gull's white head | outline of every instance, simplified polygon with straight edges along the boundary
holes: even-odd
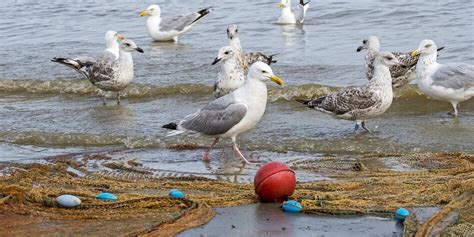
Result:
[[[279,77],[275,75],[274,74],[270,66],[262,62],[258,61],[251,65],[249,69],[248,76],[248,78],[250,78],[264,82],[267,80],[270,80],[281,86],[283,85],[283,80]]]
[[[233,47],[228,46],[224,46],[219,49],[218,54],[214,61],[213,61],[212,65],[214,65],[220,61],[222,60],[226,60],[231,58],[234,57],[235,53],[232,48]]]
[[[136,45],[135,42],[129,39],[124,39],[121,44],[120,49],[126,52],[131,52],[136,51],[142,53],[144,52],[141,48]]]
[[[370,50],[379,51],[380,47],[380,43],[378,37],[376,36],[368,36],[368,37],[363,39],[362,41],[362,45],[357,48],[357,52],[359,52],[363,50],[363,49]]]
[[[399,65],[400,63],[398,59],[392,53],[388,52],[379,52],[376,57],[375,60],[383,65],[387,66],[388,67],[395,65]]]
[[[412,57],[415,57],[419,55],[424,56],[424,55],[428,55],[437,54],[438,49],[437,46],[433,40],[425,39],[420,42],[418,49],[414,50],[411,54]]]
[[[238,37],[238,26],[234,24],[228,26],[227,31],[228,38],[232,40],[234,37]]]
[[[109,46],[112,46],[116,44],[118,46],[117,40],[120,41],[121,41],[125,39],[124,35],[119,34],[115,31],[109,30],[111,31],[107,31],[105,35],[105,40],[108,47],[109,49]]]
[[[285,8],[290,8],[291,6],[291,0],[281,0],[281,1],[278,5],[278,7],[282,9]]]
[[[161,10],[159,6],[157,5],[150,5],[150,6],[141,12],[139,14],[140,17],[149,16],[160,16],[161,12]]]

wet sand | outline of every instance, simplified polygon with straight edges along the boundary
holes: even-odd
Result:
[[[179,237],[204,236],[212,237],[215,236],[291,236],[295,237],[318,236],[402,236],[403,230],[403,225],[392,218],[386,218],[369,216],[365,217],[349,216],[325,216],[302,214],[285,213],[279,208],[279,204],[267,203],[261,203],[234,207],[214,209],[217,213],[213,220],[203,226],[185,231],[178,235]]]

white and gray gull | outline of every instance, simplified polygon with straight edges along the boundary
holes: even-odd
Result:
[[[236,53],[230,46],[223,46],[218,52],[217,56],[211,65],[214,65],[220,61],[223,61],[220,72],[219,71],[214,84],[213,94],[215,98],[221,97],[241,87],[245,82],[245,76],[244,71],[241,65],[237,62],[237,58]]]
[[[278,5],[279,8],[281,8],[281,14],[277,22],[279,24],[302,24],[304,21],[305,16],[307,9],[308,11],[310,1],[306,2],[306,3],[302,0],[299,1],[299,5],[293,8],[292,8],[291,4],[291,0],[281,0],[281,1]]]
[[[427,39],[421,41],[418,48],[411,53],[413,57],[420,55],[417,65],[416,72],[419,89],[432,98],[438,100],[450,102],[453,108],[449,113],[450,115],[458,116],[459,103],[468,100],[474,96],[474,65],[462,63],[446,64],[441,64],[437,63],[437,47],[434,41]]]
[[[177,42],[178,36],[183,34],[191,29],[193,25],[207,15],[213,10],[212,7],[209,7],[190,14],[176,16],[171,18],[161,18],[161,8],[157,5],[150,5],[147,9],[139,13],[139,17],[149,16],[146,23],[149,34],[155,41],[173,41]]]
[[[268,55],[268,56],[261,52],[253,52],[245,53],[241,46],[239,35],[239,30],[237,25],[233,24],[228,26],[227,30],[227,34],[229,41],[229,45],[234,51],[236,55],[237,61],[239,65],[236,65],[240,68],[243,68],[244,72],[244,75],[246,75],[251,65],[256,62],[260,61],[270,65],[277,62],[272,58],[278,54]]]
[[[186,132],[191,132],[214,137],[215,139],[211,146],[204,152],[203,161],[209,161],[209,152],[220,138],[230,138],[233,143],[233,151],[246,163],[251,163],[243,156],[236,143],[236,139],[239,134],[250,130],[256,126],[263,116],[266,108],[267,100],[267,89],[265,81],[271,80],[279,85],[283,85],[283,81],[278,76],[274,75],[270,66],[262,62],[256,62],[250,67],[246,82],[243,86],[230,93],[211,102],[196,112],[187,116],[178,123],[172,123],[164,125],[163,128],[176,130],[169,133],[168,135],[174,135]]]
[[[117,98],[117,104],[120,104],[120,91],[126,88],[132,81],[134,77],[134,68],[132,56],[132,51],[137,51],[143,54],[143,50],[136,45],[132,40],[124,39],[120,46],[118,60],[114,54],[106,50],[95,58],[90,60],[84,59],[56,58],[52,59],[53,62],[57,62],[72,68],[78,72],[91,82],[95,86],[102,90],[102,99],[105,106],[106,104],[104,91],[109,91],[116,92]]]
[[[392,78],[392,85],[394,89],[401,87],[413,81],[416,77],[415,68],[419,57],[412,57],[410,53],[392,52],[395,56],[399,60],[400,64],[391,66],[390,70]],[[367,54],[365,57],[365,61],[366,75],[368,80],[371,80],[374,72],[374,60],[378,52],[380,52],[380,44],[379,40],[377,36],[369,36],[363,39],[362,45],[357,48],[357,53],[363,50],[367,50]],[[443,49],[444,47],[438,49],[438,51]]]
[[[117,60],[119,56],[119,42],[117,41],[121,41],[125,39],[124,35],[119,34],[115,31],[110,30],[106,32],[105,37],[106,47],[103,52],[102,52],[98,55],[106,53],[112,53],[115,57]],[[85,56],[82,56],[71,59],[80,62],[91,62],[95,61],[95,57]],[[64,65],[74,68],[72,69],[77,69],[74,66],[67,64]]]
[[[363,86],[347,88],[339,92],[320,97],[314,100],[297,100],[306,106],[332,115],[338,118],[349,120],[356,121],[356,130],[359,125],[359,121],[362,121],[361,125],[366,131],[371,132],[365,125],[365,120],[381,115],[390,107],[393,99],[392,79],[390,74],[389,67],[399,64],[398,60],[392,53],[386,52],[379,52],[376,56],[374,62],[374,73],[371,81]]]
[[[105,35],[106,47],[105,51],[106,50],[115,55],[116,59],[118,59],[119,55],[119,42],[117,41],[121,41],[125,39],[125,38],[123,35],[119,34],[115,31],[107,31]]]

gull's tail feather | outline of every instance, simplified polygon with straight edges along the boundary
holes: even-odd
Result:
[[[323,96],[312,100],[308,100],[296,99],[297,102],[301,103],[305,106],[309,108],[317,108],[320,104],[325,98],[325,96]]]
[[[304,6],[303,7],[309,3],[311,2],[309,1],[305,3],[304,4],[304,0],[300,0],[300,5]]]
[[[170,124],[166,124],[161,127],[164,128],[173,130],[177,130],[177,124],[175,123],[168,123]]]
[[[67,66],[77,70],[79,70],[82,66],[79,62],[73,59],[67,58],[56,58],[56,57],[51,60],[52,62],[56,62]]]
[[[273,63],[276,63],[277,61],[278,60],[274,60],[273,57],[279,55],[279,53],[277,53],[275,54],[270,55],[268,56],[268,60],[269,64],[268,62],[269,65]]]
[[[304,106],[308,106],[310,104],[311,100],[308,100],[296,99],[296,101],[304,105]]]
[[[178,126],[178,124],[173,122],[173,123],[166,124],[161,127],[164,128],[172,130],[175,130],[170,132],[166,135],[166,137],[171,136],[177,135],[185,132],[186,131],[177,130]]]
[[[191,24],[192,24],[196,22],[202,18],[207,15],[214,10],[211,5],[210,7],[208,7],[204,9],[202,9],[197,12],[199,15],[200,16],[196,18]]]

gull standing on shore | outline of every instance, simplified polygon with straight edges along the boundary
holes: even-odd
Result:
[[[282,9],[281,10],[281,14],[277,22],[279,24],[302,24],[304,21],[305,14],[309,7],[309,1],[305,3],[304,4],[304,0],[300,0],[298,6],[293,8],[291,6],[291,0],[281,0],[281,3],[277,6]]]
[[[150,16],[147,20],[147,28],[150,36],[156,41],[178,41],[178,36],[186,32],[191,29],[194,24],[195,24],[201,19],[212,11],[212,7],[209,7],[190,14],[176,16],[172,18],[161,18],[161,8],[157,5],[150,5],[147,9],[139,13],[139,17]]]
[[[272,58],[277,54],[270,55],[268,56],[260,52],[256,52],[244,53],[244,50],[242,49],[239,37],[239,33],[238,26],[234,24],[228,26],[227,31],[227,35],[229,40],[229,44],[233,49],[237,59],[238,67],[244,69],[244,75],[248,74],[249,67],[254,63],[258,61],[264,62],[269,65],[277,62]]]
[[[218,54],[212,64],[213,66],[217,63],[222,60],[223,62],[221,69],[218,73],[214,86],[213,93],[214,97],[217,98],[221,97],[241,87],[245,82],[245,76],[244,71],[240,64],[236,61],[236,52],[229,46],[225,46],[218,50]]]
[[[248,75],[244,85],[234,91],[211,102],[195,113],[191,114],[187,116],[177,124],[173,123],[164,125],[163,128],[176,130],[169,133],[169,136],[187,132],[192,132],[214,137],[215,139],[211,146],[204,152],[203,160],[209,162],[209,153],[215,144],[217,144],[220,138],[230,138],[233,143],[233,151],[246,163],[250,163],[243,155],[240,151],[236,143],[236,139],[238,135],[254,128],[261,119],[265,111],[267,102],[267,88],[265,82],[267,80],[271,80],[279,85],[283,85],[283,81],[278,76],[274,75],[270,66],[262,62],[256,62],[250,67]]]
[[[414,57],[419,55],[416,71],[418,83],[418,88],[433,99],[450,102],[453,108],[448,114],[455,116],[458,116],[459,103],[468,100],[474,96],[474,65],[459,63],[446,65],[437,63],[437,47],[433,40],[426,39],[421,41],[418,48],[412,52],[412,56]]]
[[[136,45],[132,40],[124,39],[119,48],[119,55],[118,60],[114,54],[106,50],[96,58],[91,60],[81,60],[66,58],[53,58],[51,61],[65,65],[74,69],[86,78],[95,86],[102,90],[102,96],[103,104],[106,105],[105,94],[103,91],[109,91],[116,92],[117,104],[120,104],[120,91],[127,87],[132,82],[134,75],[134,68],[132,56],[132,51],[137,51],[143,54],[143,50]]]
[[[365,120],[375,117],[384,113],[391,105],[393,98],[393,92],[389,67],[395,65],[400,64],[398,60],[392,53],[386,52],[381,52],[376,55],[374,63],[374,73],[372,79],[365,86],[347,88],[339,92],[320,97],[314,100],[297,100],[306,106],[332,115],[338,118],[356,121],[356,129],[358,128],[360,119],[362,121],[361,125],[366,131],[371,132],[365,125]]]
[[[392,78],[392,85],[394,89],[401,87],[411,82],[416,78],[416,74],[415,70],[418,59],[418,57],[412,57],[410,53],[391,52],[399,60],[400,64],[391,66],[390,70]],[[368,80],[371,80],[374,72],[374,61],[376,56],[380,51],[380,44],[379,40],[377,36],[369,36],[363,40],[362,45],[357,48],[357,53],[363,50],[367,50],[367,54],[365,57],[365,61],[366,75]],[[438,51],[443,49],[444,47],[438,49]]]

